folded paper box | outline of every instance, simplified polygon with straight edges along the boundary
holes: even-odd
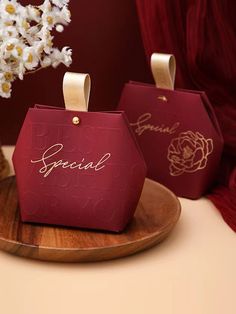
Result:
[[[146,173],[146,165],[142,155],[124,112],[92,112],[65,110],[60,108],[40,106],[29,109],[17,142],[13,157],[13,161],[16,174],[22,221],[106,230],[118,232],[123,230],[133,216],[141,193]]]
[[[223,141],[220,129],[209,100],[204,92],[183,90],[173,90],[173,70],[175,63],[169,63],[172,57],[158,54],[153,56],[158,60],[152,63],[154,76],[156,79],[157,86],[139,83],[131,82],[124,87],[118,110],[123,110],[125,111],[142,150],[148,169],[148,177],[157,181],[165,185],[173,191],[179,196],[195,199],[203,195],[211,185],[216,176],[223,148]]]

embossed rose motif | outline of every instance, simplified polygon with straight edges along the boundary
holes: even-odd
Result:
[[[169,168],[171,176],[178,176],[184,173],[193,173],[200,170],[205,168],[208,160],[208,156],[212,153],[213,149],[213,139],[206,139],[202,134],[198,132],[187,131],[180,133],[178,137],[173,139],[170,144],[168,148],[168,153],[167,157],[170,162]]]

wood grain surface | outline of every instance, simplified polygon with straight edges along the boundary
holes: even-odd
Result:
[[[9,175],[10,171],[10,169],[9,164],[4,155],[1,147],[1,143],[0,146],[0,180],[1,180],[5,178]]]
[[[151,247],[160,242],[167,237],[177,222],[179,218],[181,210],[180,203],[173,193],[161,185],[151,180],[146,179],[142,194],[137,208],[135,216],[132,221],[123,233],[118,234],[77,229],[33,224],[27,224],[20,221],[19,209],[15,177],[10,177],[0,182],[0,249],[15,255],[41,260],[63,262],[86,262],[107,260],[130,255]]]

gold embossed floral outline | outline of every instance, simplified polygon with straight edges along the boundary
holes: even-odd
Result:
[[[171,176],[178,176],[184,173],[193,173],[203,169],[207,166],[208,157],[213,151],[213,140],[205,138],[202,134],[198,132],[187,131],[179,134],[180,135],[172,140],[168,148],[168,153],[167,157],[170,163],[169,168]]]

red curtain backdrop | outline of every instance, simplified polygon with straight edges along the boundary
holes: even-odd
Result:
[[[136,0],[140,21],[143,40],[148,60],[153,52],[173,53],[176,57],[177,63],[177,70],[176,87],[190,89],[205,90],[216,111],[223,134],[225,142],[224,154],[217,184],[209,196],[221,212],[226,222],[236,231],[236,116],[236,20],[235,16],[236,8],[236,1],[232,0],[164,0]]]

